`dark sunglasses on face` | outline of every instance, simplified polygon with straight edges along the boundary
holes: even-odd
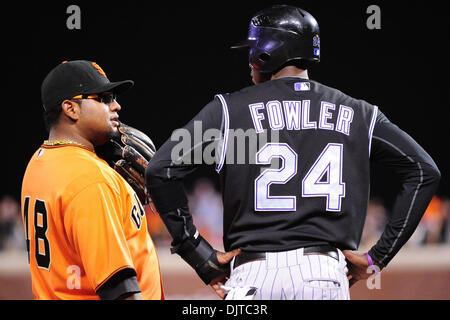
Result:
[[[115,93],[111,93],[107,92],[109,93],[94,94],[86,95],[78,95],[72,98],[73,99],[92,99],[97,101],[108,105],[112,103],[117,100],[117,96]]]

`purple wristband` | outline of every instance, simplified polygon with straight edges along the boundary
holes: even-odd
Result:
[[[369,263],[369,266],[373,266],[373,264],[374,266],[373,261],[371,257],[367,251],[366,256]]]
[[[378,266],[374,265],[373,261],[371,257],[367,251],[366,256],[369,264],[369,268],[373,269],[373,272],[374,270],[376,274],[380,273],[380,270],[379,272]]]

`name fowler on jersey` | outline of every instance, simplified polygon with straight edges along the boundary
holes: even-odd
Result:
[[[320,101],[320,111],[318,119],[312,120],[310,116],[310,110],[311,104],[310,100],[302,100],[298,101],[292,100],[284,101],[272,100],[265,104],[261,102],[248,105],[256,133],[262,133],[264,130],[262,123],[266,118],[262,110],[266,111],[268,123],[272,130],[279,130],[283,129],[290,130],[298,130],[319,129],[335,131],[346,135],[350,135],[350,127],[353,120],[354,110],[350,107],[343,105],[339,105],[337,117],[336,121],[332,122],[335,114],[330,111],[336,111],[336,105],[330,102],[324,101]]]

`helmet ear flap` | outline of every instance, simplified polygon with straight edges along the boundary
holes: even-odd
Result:
[[[260,54],[259,53],[258,59],[264,62],[268,62],[271,58],[271,57],[268,53],[264,52]]]
[[[270,72],[267,70],[272,68],[271,64],[273,63],[272,55],[268,52],[257,47],[250,49],[249,56],[249,61],[251,66],[255,69],[261,72]]]
[[[252,66],[257,70],[264,73],[273,73],[280,65],[284,61],[286,61],[287,57],[286,51],[282,41],[266,40],[261,39],[254,47],[250,49],[249,54],[249,61]]]
[[[255,50],[256,51],[254,48],[249,51],[249,63],[253,69],[255,69],[259,71],[262,69],[264,69],[264,62],[259,59],[258,58],[259,54],[255,54]]]

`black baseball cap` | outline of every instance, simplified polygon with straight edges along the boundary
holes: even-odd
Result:
[[[50,71],[44,80],[41,86],[41,95],[43,106],[46,111],[57,106],[65,100],[70,99],[76,96],[81,95],[97,94],[109,91],[118,94],[122,93],[132,87],[134,83],[132,80],[128,80],[117,82],[111,82],[107,77],[105,73],[97,63],[85,60],[76,60],[72,61],[65,61],[60,64]]]

